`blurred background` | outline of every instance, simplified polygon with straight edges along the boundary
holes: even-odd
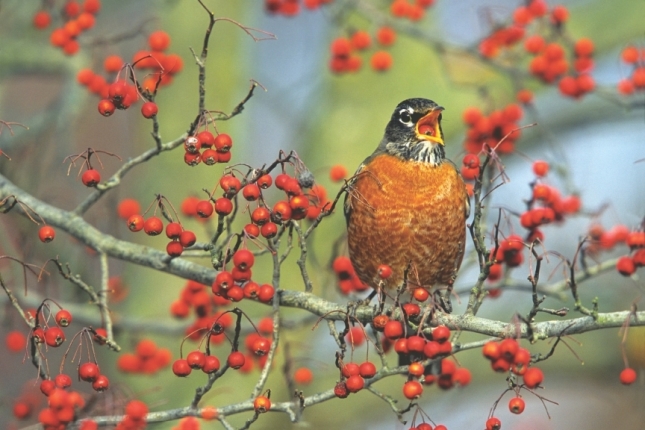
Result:
[[[385,73],[373,72],[365,55],[361,72],[337,76],[329,71],[330,41],[359,27],[373,33],[383,23],[356,13],[339,11],[341,2],[292,17],[266,14],[263,1],[204,0],[215,14],[276,35],[276,39],[256,42],[232,22],[220,21],[214,27],[207,60],[206,107],[228,113],[247,95],[252,79],[262,84],[237,118],[217,123],[218,130],[234,138],[233,163],[259,166],[272,162],[280,151],[296,150],[332,199],[341,187],[329,179],[329,167],[340,163],[351,173],[376,146],[396,104],[409,97],[428,97],[445,107],[443,125],[449,157],[460,164],[465,128],[460,115],[469,106],[502,108],[516,97],[509,78],[473,57],[442,55],[421,40],[401,33],[392,48],[393,67]],[[170,51],[183,57],[184,69],[157,96],[162,139],[167,142],[185,132],[198,113],[197,69],[189,47],[199,52],[209,19],[197,1],[104,1],[94,28],[80,38],[81,52],[70,58],[49,44],[49,30],[39,32],[30,24],[40,2],[0,1],[0,119],[26,124],[30,131],[15,127],[0,134],[0,147],[13,161],[0,158],[0,173],[38,198],[65,209],[73,209],[89,192],[62,159],[91,147],[113,152],[126,160],[153,146],[150,122],[138,115],[139,106],[104,119],[96,110],[98,98],[76,83],[76,73],[87,66],[98,72],[105,56],[116,53],[127,59],[145,46],[148,33],[161,28],[171,35]],[[593,75],[600,90],[577,100],[562,97],[557,88],[531,81],[535,108],[520,124],[538,123],[524,131],[514,154],[502,158],[510,181],[494,192],[487,206],[521,213],[530,197],[531,164],[534,159],[546,159],[560,175],[550,174],[547,181],[567,194],[580,194],[583,214],[545,229],[545,247],[570,258],[591,224],[639,226],[645,210],[645,194],[642,186],[645,131],[644,93],[621,99],[614,88],[630,71],[620,60],[620,51],[630,43],[645,48],[642,0],[572,0],[559,2],[569,8],[568,35],[592,38],[596,48]],[[626,388],[617,377],[624,366],[617,328],[565,339],[571,350],[561,344],[552,358],[540,364],[546,375],[542,395],[560,405],[543,407],[538,399],[526,393],[527,409],[521,416],[511,415],[502,399],[497,414],[506,429],[641,429],[645,420],[643,379]],[[185,166],[181,149],[163,154],[128,173],[121,186],[107,195],[84,216],[94,226],[119,238],[163,249],[165,240],[131,234],[114,210],[123,197],[138,198],[144,210],[161,192],[178,208],[184,198],[215,187],[223,167]],[[177,357],[186,322],[171,321],[169,308],[186,281],[110,259],[110,275],[119,276],[128,291],[112,304],[118,341],[127,353],[142,339],[151,339]],[[507,386],[504,376],[493,372],[479,350],[461,352],[456,359],[474,373],[470,386],[444,391],[428,386],[419,403],[435,422],[453,429],[483,429],[489,410]],[[124,400],[133,396],[146,402],[152,411],[185,406],[205,377],[195,374],[180,380],[167,367],[154,376],[123,374],[116,369],[116,352],[99,350],[100,369],[111,378],[112,390],[98,397],[91,414],[121,413]],[[474,47],[499,22],[506,22],[520,1],[439,0],[414,27],[433,40],[463,48]],[[262,415],[252,428],[373,429],[405,429],[382,400],[365,390],[344,400],[334,399],[304,411],[301,423],[290,424],[283,413]],[[38,264],[58,254],[90,283],[99,283],[99,259],[64,234],[47,246],[35,239],[35,226],[12,214],[0,217],[0,253]],[[311,331],[315,321],[299,310],[283,309],[282,315],[294,327],[282,336],[295,367],[310,367],[315,379],[301,390],[307,395],[332,388],[338,378],[333,363],[336,346],[323,326]],[[22,269],[0,260],[1,274],[27,308],[36,306],[43,296],[58,297],[75,306],[79,327],[100,324],[94,308],[49,266],[52,275],[40,282],[28,277],[29,296],[23,297]],[[0,421],[6,429],[34,424],[37,412],[21,423],[11,416],[16,397],[37,392],[36,372],[23,353],[0,352]],[[329,264],[346,227],[339,210],[312,237],[310,267],[315,293],[341,303],[347,300],[339,294]],[[620,311],[641,303],[642,281],[610,271],[580,286],[581,299],[587,306],[598,296],[601,312]],[[201,403],[220,407],[247,399],[259,373],[257,366],[247,374],[228,371]],[[522,291],[505,291],[499,298],[483,303],[479,316],[505,321],[530,309],[529,295]],[[640,329],[629,330],[629,364],[640,370],[645,364],[645,333]],[[27,329],[3,295],[0,299],[0,335]],[[290,400],[281,371],[285,355],[280,353],[267,385],[275,401]],[[282,289],[304,290],[293,254],[283,268]],[[379,381],[375,387],[406,404],[401,394],[402,376]],[[543,266],[542,283],[561,281],[562,267],[554,257]],[[455,289],[466,292],[476,278],[475,267],[463,267]],[[255,321],[270,313],[266,306],[241,302]],[[101,157],[106,178],[122,164],[113,157]],[[269,261],[258,261],[257,277],[269,282]],[[188,219],[187,223],[204,241],[209,227]],[[58,369],[63,351],[48,352],[49,368]],[[136,35],[115,43],[95,43],[130,31]],[[573,306],[568,295],[564,301],[548,298],[546,307]],[[550,342],[528,346],[532,353],[550,351]],[[526,281],[527,265],[514,270],[512,278]],[[251,413],[230,417],[230,421],[240,427]],[[626,253],[625,248],[599,256],[600,261]],[[388,1],[373,0],[372,5],[387,11]],[[482,337],[463,332],[461,343]],[[149,425],[153,428],[174,428],[175,422]],[[74,382],[74,388],[91,394],[84,383]],[[356,351],[356,361],[364,360],[365,346]],[[65,370],[74,374],[75,364],[67,362]],[[640,108],[628,109],[628,103],[641,103]]]

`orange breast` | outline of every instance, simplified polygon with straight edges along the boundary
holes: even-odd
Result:
[[[371,286],[376,286],[377,267],[382,264],[388,264],[393,270],[393,274],[387,282],[387,287],[394,288],[403,281],[404,269],[411,264],[408,282],[427,287],[440,284],[447,284],[460,266],[464,250],[466,233],[465,226],[467,197],[464,182],[452,164],[445,162],[436,167],[421,163],[403,160],[390,155],[383,154],[374,158],[361,171],[348,195],[350,210],[348,221],[348,241],[350,257],[361,280]]]

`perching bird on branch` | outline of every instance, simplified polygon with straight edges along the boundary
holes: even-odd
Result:
[[[359,279],[374,288],[379,281],[378,270],[380,265],[389,265],[393,274],[384,281],[387,288],[395,288],[403,283],[405,270],[409,267],[407,280],[410,287],[420,286],[425,288],[452,284],[463,257],[466,235],[466,219],[469,213],[469,201],[464,182],[455,165],[445,157],[444,144],[441,122],[443,108],[431,100],[416,98],[403,101],[396,107],[386,128],[384,136],[377,148],[360,166],[349,184],[345,204],[345,213],[348,231],[349,254]]]

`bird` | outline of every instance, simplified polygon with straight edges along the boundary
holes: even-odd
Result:
[[[374,152],[361,163],[353,177],[348,180],[344,204],[344,210],[347,226],[347,241],[350,259],[359,280],[375,289],[382,284],[388,289],[398,288],[406,279],[408,288],[422,287],[427,289],[441,285],[452,285],[463,258],[466,239],[466,222],[470,210],[469,199],[464,181],[454,163],[445,157],[444,138],[441,126],[443,107],[431,100],[423,98],[410,98],[397,105],[385,129],[384,135]],[[391,267],[391,275],[385,280],[378,275],[381,264]]]

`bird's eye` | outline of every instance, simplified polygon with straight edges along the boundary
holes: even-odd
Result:
[[[408,126],[412,125],[411,119],[412,121],[411,115],[409,111],[404,109],[399,112],[399,121]]]

